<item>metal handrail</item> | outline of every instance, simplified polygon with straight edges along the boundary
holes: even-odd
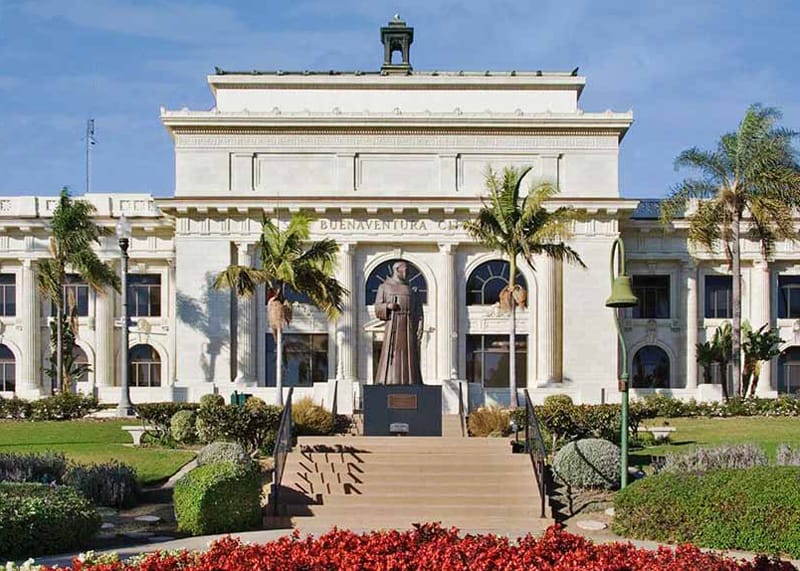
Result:
[[[540,517],[546,517],[546,501],[547,491],[546,480],[547,458],[545,446],[541,433],[538,419],[527,389],[524,389],[526,410],[525,417],[525,452],[530,455],[536,478],[541,503],[540,508],[541,508]]]
[[[459,413],[461,430],[462,437],[466,437],[467,433],[466,424],[466,417],[468,412],[463,393],[463,383],[459,382],[458,385],[459,409]]]
[[[294,387],[290,387],[285,403],[276,437],[275,446],[273,454],[274,465],[273,478],[270,495],[270,503],[272,506],[272,514],[276,516],[279,515],[278,502],[279,504],[279,490],[288,454],[292,448],[292,399]]]
[[[334,382],[334,386],[332,399],[331,406],[331,413],[335,423],[335,421],[338,414],[338,378]]]

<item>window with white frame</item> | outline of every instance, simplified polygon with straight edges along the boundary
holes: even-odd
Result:
[[[780,275],[778,278],[778,318],[789,318],[793,319],[800,318],[800,275]]]
[[[15,274],[9,273],[0,273],[0,316],[11,317],[16,316],[16,278]]]
[[[472,271],[467,281],[467,305],[492,305],[499,302],[501,291],[509,284],[510,268],[510,263],[504,260],[492,260],[481,264]],[[515,278],[515,283],[527,290],[526,280],[518,269]]]
[[[15,392],[16,376],[15,358],[13,353],[5,344],[0,344],[0,391]]]
[[[631,316],[635,319],[668,319],[670,315],[670,277],[666,275],[633,275],[632,280],[632,290],[638,301],[637,306],[633,307]]]
[[[127,286],[128,293],[129,315],[132,317],[161,317],[161,275],[157,274],[129,274]]]
[[[712,318],[730,319],[732,316],[732,277],[725,275],[707,275],[705,278],[705,318]]]
[[[161,386],[161,360],[159,354],[151,345],[145,344],[139,344],[132,347],[129,351],[129,377],[131,386],[140,387],[157,387]]]

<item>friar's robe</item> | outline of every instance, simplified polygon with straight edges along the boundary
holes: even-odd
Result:
[[[417,293],[406,283],[390,277],[378,287],[374,309],[378,318],[386,321],[384,338],[381,351],[376,378],[378,384],[422,384],[420,364],[418,332],[422,325],[422,309]],[[388,306],[394,303],[399,304],[400,310],[390,310]]]

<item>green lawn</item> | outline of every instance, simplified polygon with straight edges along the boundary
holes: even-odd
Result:
[[[164,481],[195,455],[190,451],[156,448],[137,448],[125,445],[131,443],[131,436],[120,428],[123,425],[136,424],[130,420],[80,420],[59,422],[0,422],[0,452],[39,452],[47,450],[62,452],[70,459],[82,463],[94,463],[105,462],[113,459],[135,467],[140,481],[146,485]]]
[[[756,443],[764,449],[768,457],[774,459],[777,446],[782,442],[795,446],[800,446],[800,418],[784,417],[736,417],[732,418],[674,418],[666,421],[677,429],[672,435],[670,444],[663,445],[631,451],[631,464],[649,464],[652,456],[659,456],[672,453],[687,451],[698,446],[711,446],[725,444]],[[647,420],[642,424],[648,426],[665,424],[663,419]]]

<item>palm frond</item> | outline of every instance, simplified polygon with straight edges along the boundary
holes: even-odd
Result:
[[[233,289],[237,295],[244,297],[249,297],[254,294],[259,284],[267,283],[267,277],[262,270],[246,266],[236,265],[231,265],[215,277],[213,285],[214,289]]]

